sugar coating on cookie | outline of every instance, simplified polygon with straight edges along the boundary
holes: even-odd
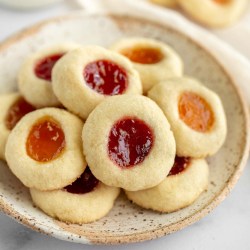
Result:
[[[181,59],[179,55],[169,46],[162,42],[156,40],[144,38],[126,38],[119,41],[111,46],[111,49],[122,54],[131,60],[136,70],[139,72],[143,87],[143,92],[146,93],[156,84],[163,80],[167,79],[174,76],[181,76],[183,72],[183,64]]]
[[[248,3],[248,0],[202,0],[204,1],[196,0],[188,0],[190,1],[182,0],[178,0],[178,2],[183,9],[192,17],[205,25],[213,27],[219,27],[226,26],[231,24],[238,19],[245,9]]]
[[[53,107],[60,106],[60,103],[54,94],[52,88],[51,78],[52,70],[57,61],[65,54],[69,51],[78,47],[78,44],[68,43],[60,44],[45,48],[34,53],[29,56],[22,64],[18,74],[18,86],[21,93],[25,98],[28,101],[33,105],[38,108],[45,107]]]
[[[73,51],[64,56],[55,66],[52,73],[53,85],[53,89],[56,95],[63,105],[72,112],[80,116],[81,118],[86,119],[92,110],[101,102],[105,99],[113,95],[132,94],[142,94],[142,89],[141,82],[138,74],[128,59],[116,53],[97,46],[86,46]]]
[[[0,159],[6,160],[5,159],[5,146],[10,132],[15,126],[22,117],[28,113],[35,110],[35,108],[25,100],[24,99],[19,93],[15,92],[15,93],[4,94],[0,95],[0,105],[1,109],[0,116]]]
[[[23,117],[11,132],[8,138],[5,155],[8,164],[11,170],[21,181],[25,186],[42,190],[50,190],[59,189],[75,181],[82,173],[86,167],[86,162],[82,152],[82,147],[81,134],[83,123],[79,118],[64,110],[56,108],[44,108],[30,113]]]
[[[153,3],[154,3],[168,7],[175,7],[177,4],[177,0],[149,0]]]
[[[138,95],[122,95],[109,98],[97,106],[88,118],[84,126],[82,136],[83,138],[84,152],[88,164],[93,174],[106,185],[120,187],[133,191],[149,188],[158,184],[165,178],[173,164],[176,150],[175,140],[168,121],[161,110],[153,101],[146,97]]]
[[[174,134],[176,142],[177,155],[182,156],[188,156],[196,158],[202,158],[216,153],[221,147],[226,139],[227,131],[227,126],[225,113],[220,99],[218,95],[204,86],[196,80],[187,77],[183,78],[172,78],[157,85],[149,91],[148,96],[158,104],[168,119]]]
[[[126,194],[129,200],[144,208],[166,213],[173,212],[190,205],[198,198],[203,191],[207,188],[209,179],[209,167],[204,159],[196,159],[188,158],[176,157],[174,165],[169,174],[158,186],[148,189],[135,192],[125,191]]]
[[[87,167],[84,172],[74,183],[59,190],[49,191],[41,191],[34,189],[30,189],[31,196],[34,203],[37,206],[47,214],[55,218],[65,222],[81,224],[85,223],[89,223],[99,219],[103,217],[110,211],[113,206],[115,199],[119,196],[120,189],[115,187],[111,187],[107,186],[96,179],[92,174],[88,167]]]

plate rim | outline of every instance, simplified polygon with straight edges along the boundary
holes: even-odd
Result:
[[[50,18],[31,25],[14,33],[5,39],[0,44],[0,53],[12,45],[19,42],[24,39],[33,35],[40,31],[44,27],[52,23],[62,22],[69,19],[83,18],[86,16],[106,16],[110,18],[128,18],[139,21],[143,21],[165,29],[171,30],[185,37],[206,53],[221,69],[228,78],[238,97],[243,111],[243,116],[245,120],[245,142],[239,162],[233,173],[223,187],[215,196],[211,201],[200,209],[194,212],[192,215],[170,225],[155,229],[151,229],[144,232],[124,235],[121,236],[113,235],[97,238],[88,232],[76,242],[86,244],[119,244],[139,242],[154,239],[180,230],[198,221],[209,213],[215,208],[228,196],[240,177],[246,165],[250,149],[250,120],[248,106],[241,89],[235,82],[230,74],[216,57],[206,48],[204,46],[189,35],[175,29],[160,21],[153,21],[148,18],[129,14],[122,14],[111,12],[103,12],[91,13],[80,11],[73,11],[70,13]],[[27,227],[38,232],[55,237],[62,240],[66,240],[70,241],[71,239],[64,237],[56,232],[54,233],[47,232],[39,227],[37,222],[36,225],[27,218],[18,212],[3,200],[3,197],[0,196],[0,210],[13,219]]]

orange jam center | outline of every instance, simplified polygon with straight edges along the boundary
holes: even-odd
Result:
[[[227,4],[232,0],[212,0],[215,2],[219,4]]]
[[[32,128],[29,134],[27,139],[26,146],[27,154],[33,159],[40,162],[47,162],[59,157],[61,153],[65,147],[65,136],[63,131],[60,125],[50,117],[45,117],[36,123]]]
[[[121,51],[121,53],[132,61],[136,63],[145,64],[154,64],[160,62],[163,58],[164,56],[160,50],[155,48],[149,48],[136,47],[132,48],[128,48]]]
[[[35,109],[32,105],[28,103],[22,98],[20,98],[10,107],[7,113],[5,120],[5,124],[7,128],[7,129],[12,130],[20,119],[28,113],[34,111]]]
[[[212,112],[211,108],[207,102],[201,97],[194,93],[190,92],[184,92],[180,97],[178,106],[180,118],[184,121],[186,125],[199,132],[206,132],[212,127],[214,120],[213,112]]]

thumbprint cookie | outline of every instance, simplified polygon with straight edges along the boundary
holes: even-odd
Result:
[[[84,151],[88,165],[95,176],[97,178],[107,185],[111,186],[120,187],[130,191],[135,191],[152,187],[157,185],[163,180],[170,170],[174,162],[176,147],[174,137],[169,125],[168,121],[159,107],[153,101],[146,97],[138,95],[122,95],[120,96],[111,97],[100,104],[95,108],[88,118],[83,129],[83,139]]]
[[[119,41],[111,47],[114,51],[118,52],[131,60],[136,70],[139,72],[143,87],[143,92],[147,93],[149,89],[159,82],[174,76],[182,76],[183,68],[183,64],[181,59],[177,53],[171,48],[167,45],[161,42],[155,40],[143,38],[127,38]]]
[[[208,186],[209,174],[209,169],[207,164],[204,159],[196,159],[181,157],[176,157],[175,162],[171,170],[168,175],[158,186],[148,189],[134,192],[126,191],[125,192],[129,200],[144,208],[166,213],[173,212],[185,207],[193,203]]]
[[[69,110],[84,119],[86,119],[91,111],[102,101],[106,98],[111,96],[125,94],[142,94],[142,88],[139,76],[129,60],[119,54],[97,46],[86,46],[70,52],[61,59],[55,66],[52,73],[53,91],[63,105]]]
[[[119,188],[106,186],[94,177],[89,168],[87,167],[84,172],[76,181],[71,184],[59,190],[49,191],[41,191],[34,189],[30,189],[31,196],[34,203],[37,206],[47,214],[55,218],[65,222],[81,224],[86,223],[92,222],[99,219],[103,217],[110,211],[113,206],[115,200],[119,194],[120,190]]]
[[[44,108],[30,113],[23,117],[11,132],[7,140],[5,156],[8,164],[13,173],[18,177],[25,186],[45,191],[50,190],[59,189],[75,181],[83,172],[87,165],[84,157],[82,151],[81,131],[84,123],[77,117],[64,110],[56,108]]]
[[[10,132],[15,126],[20,119],[28,113],[35,110],[35,108],[30,104],[18,93],[11,93],[7,94],[4,94],[0,95],[0,105],[1,109],[0,116],[0,159],[6,160],[5,159],[5,146]]]
[[[197,0],[178,0],[181,7],[192,17],[205,25],[212,27],[217,27],[226,26],[231,24],[239,18],[242,13],[246,8],[249,0],[201,0],[203,1]]]
[[[177,156],[188,156],[196,158],[203,158],[207,156],[215,154],[221,147],[225,140],[227,132],[226,116],[220,99],[218,95],[195,80],[190,78],[173,78],[158,84],[149,91],[148,96],[156,102],[163,111],[168,119],[174,134],[177,146]]]
[[[79,47],[79,45],[73,44],[60,44],[55,46],[46,48],[37,52],[33,54],[25,60],[21,67],[19,71],[18,78],[18,83],[19,89],[21,93],[25,98],[30,103],[36,107],[41,108],[41,107],[60,106],[60,103],[54,94],[52,89],[51,78],[52,70],[57,61],[66,53],[71,50]]]
[[[177,0],[149,0],[153,3],[154,3],[168,7],[175,7],[177,4]]]

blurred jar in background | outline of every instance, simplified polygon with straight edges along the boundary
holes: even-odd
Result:
[[[16,9],[25,10],[33,9],[43,7],[45,7],[63,0],[0,0],[0,6],[5,6]]]

